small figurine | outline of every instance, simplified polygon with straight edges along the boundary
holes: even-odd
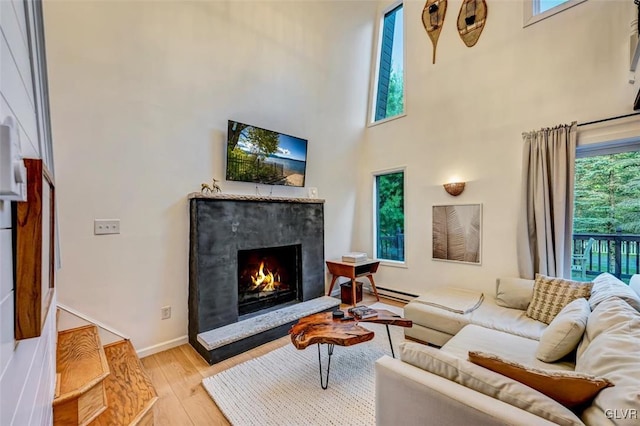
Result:
[[[205,194],[220,193],[221,193],[221,189],[217,183],[218,181],[214,178],[212,178],[212,184],[210,185],[206,183],[202,183],[201,188],[201,193]]]

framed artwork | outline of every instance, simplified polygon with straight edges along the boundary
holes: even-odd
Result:
[[[15,259],[15,316],[14,332],[16,341],[40,336],[45,319],[50,308],[55,284],[55,187],[52,177],[43,161],[38,159],[23,159],[27,170],[27,202],[14,202],[14,232],[16,254]]]
[[[432,217],[432,241],[433,245],[432,256],[434,260],[470,263],[481,265],[481,250],[482,204],[465,204],[463,205],[439,205],[433,206]]]

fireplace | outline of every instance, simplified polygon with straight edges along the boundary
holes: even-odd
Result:
[[[325,292],[324,233],[324,201],[319,199],[266,197],[228,194],[205,195],[193,192],[190,196],[189,311],[189,342],[211,364],[285,335],[297,318],[275,328],[255,334],[247,332],[246,338],[211,349],[198,339],[203,334],[238,323],[243,334],[242,324],[280,310],[292,308],[323,297]],[[277,291],[267,288],[266,278],[270,273],[274,275],[274,281],[281,283]],[[262,291],[250,288],[255,285],[251,277],[261,282]]]
[[[238,251],[238,278],[237,282],[238,294],[238,314],[241,318],[245,315],[291,302],[299,300],[301,277],[301,244],[278,247],[271,247]]]

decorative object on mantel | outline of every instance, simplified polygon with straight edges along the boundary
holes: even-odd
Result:
[[[309,198],[317,198],[318,196],[318,189],[315,187],[309,187],[308,190],[308,194]]]
[[[432,63],[435,64],[437,42],[444,22],[447,6],[447,0],[427,0],[422,15],[422,20],[424,27],[428,34],[428,35],[432,42],[433,46],[433,50]]]
[[[462,40],[468,48],[476,44],[483,30],[487,17],[487,5],[485,0],[463,0],[457,21],[458,32]]]
[[[202,183],[201,188],[201,192],[204,194],[222,193],[221,189],[217,183],[219,181],[214,178],[212,178],[212,184],[210,185],[206,183]]]
[[[457,196],[461,194],[463,191],[465,187],[465,182],[455,182],[451,183],[447,183],[443,185],[443,186],[447,193],[448,193],[453,196]]]

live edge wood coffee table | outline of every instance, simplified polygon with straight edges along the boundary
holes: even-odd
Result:
[[[302,350],[313,344],[317,344],[321,388],[326,390],[328,386],[331,358],[335,345],[344,346],[350,346],[374,339],[374,332],[358,325],[359,322],[365,322],[385,324],[393,358],[395,357],[389,329],[389,325],[405,327],[412,327],[412,322],[388,310],[377,310],[378,316],[357,320],[353,319],[345,320],[334,318],[331,312],[318,313],[302,318],[290,330],[292,344],[298,349]],[[323,378],[320,344],[327,344],[328,356],[326,379]]]

